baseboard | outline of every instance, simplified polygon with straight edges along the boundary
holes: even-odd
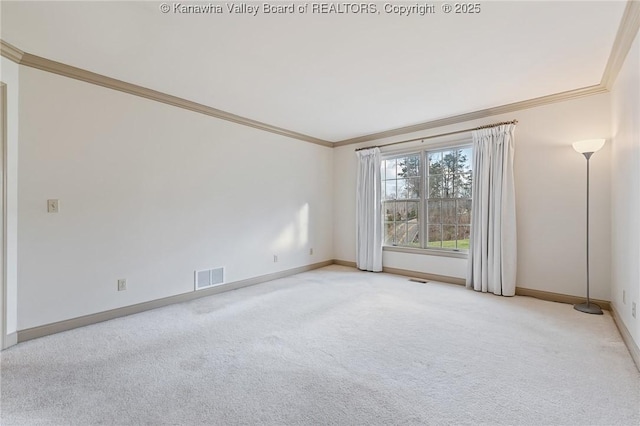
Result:
[[[4,336],[3,345],[2,349],[1,347],[0,349],[3,350],[15,345],[18,343],[18,337],[17,332],[13,332],[8,334]]]
[[[436,274],[427,273],[408,270],[396,268],[383,267],[383,272],[391,274],[404,276],[421,279],[429,281],[434,281],[458,285],[465,285],[465,279],[461,278],[454,277]]]
[[[258,284],[320,268],[333,264],[332,259],[313,264],[264,275],[230,283],[203,290],[180,294],[111,310],[44,325],[23,330],[17,331],[17,342],[22,342],[41,337],[101,322],[158,308],[177,303],[184,302]]]
[[[626,345],[633,360],[639,372],[640,370],[640,349],[637,344],[634,340],[624,323],[619,316],[612,304],[611,307],[611,313],[615,323],[621,335],[623,340]]]
[[[461,285],[465,285],[465,279],[442,275],[414,271],[396,268],[386,267],[383,266],[383,272],[396,275],[399,275],[431,281],[435,281],[452,284]],[[356,268],[357,267],[355,262],[334,259],[333,263],[338,265]]]
[[[516,295],[532,297],[543,300],[548,301],[570,304],[579,304],[585,302],[585,298],[581,297],[557,293],[518,287],[516,287]],[[598,305],[605,310],[611,310],[611,305],[609,301],[597,299],[590,299],[593,303]]]
[[[354,262],[341,260],[337,259],[333,259],[332,263],[335,264],[348,267],[357,268],[356,263]]]

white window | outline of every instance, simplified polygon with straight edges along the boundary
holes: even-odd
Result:
[[[455,251],[468,251],[471,219],[472,155],[472,145],[462,145],[443,149],[420,151],[403,154],[390,155],[383,157],[381,174],[382,184],[384,245]]]

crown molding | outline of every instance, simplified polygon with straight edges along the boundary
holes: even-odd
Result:
[[[601,85],[596,85],[587,87],[563,92],[527,100],[453,116],[385,131],[344,140],[336,142],[333,146],[337,147],[372,141],[395,136],[452,125],[496,115],[514,112],[544,105],[607,92],[607,89]]]
[[[172,95],[116,79],[41,57],[24,52],[3,41],[1,55],[19,64],[44,71],[119,91],[199,113],[227,121],[311,143],[329,147],[334,146],[331,142],[293,131],[264,123],[224,111]]]
[[[628,0],[616,37],[615,41],[602,78],[601,84],[610,90],[612,87],[623,65],[627,55],[640,29],[640,1]]]
[[[0,55],[16,63],[20,64],[24,53],[23,51],[0,39]]]

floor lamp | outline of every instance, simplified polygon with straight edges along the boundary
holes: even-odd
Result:
[[[584,140],[573,143],[573,148],[579,153],[583,154],[587,161],[587,178],[586,213],[586,279],[587,288],[586,286],[586,303],[583,303],[574,305],[574,309],[585,313],[601,315],[604,314],[599,306],[590,302],[589,289],[589,160],[592,155],[603,147],[605,143],[605,139],[593,139],[591,140]]]

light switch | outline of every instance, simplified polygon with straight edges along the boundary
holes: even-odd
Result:
[[[51,199],[47,200],[47,209],[48,213],[57,213],[59,210],[59,200],[57,199]]]

